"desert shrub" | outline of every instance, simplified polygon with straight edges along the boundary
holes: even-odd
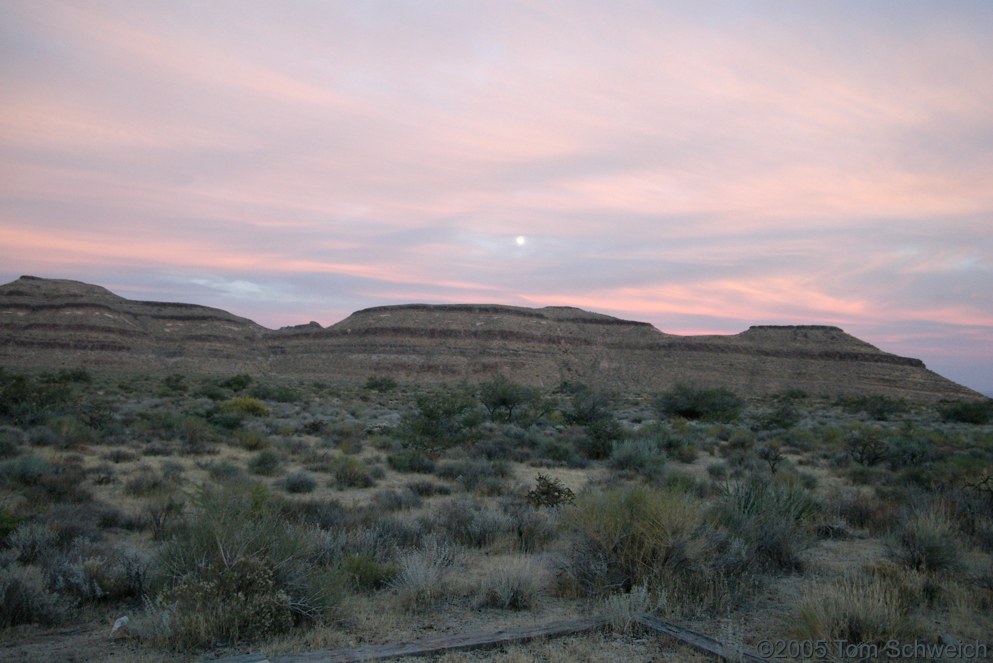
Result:
[[[534,607],[543,588],[542,570],[532,560],[525,556],[515,556],[509,560],[503,561],[500,566],[482,580],[478,592],[478,603],[480,607],[515,610],[526,610]]]
[[[624,437],[624,430],[618,421],[611,416],[598,419],[585,426],[586,435],[576,439],[576,448],[587,458],[594,460],[602,460],[608,458],[612,452],[614,445]]]
[[[387,456],[387,462],[391,468],[399,472],[410,473],[433,473],[435,470],[435,463],[429,456],[422,451],[417,449],[408,448],[400,450]]]
[[[21,374],[11,374],[0,368],[0,419],[16,425],[29,425],[41,423],[48,417],[66,412],[78,396],[71,381],[63,381],[41,378],[37,379]]]
[[[161,380],[158,394],[163,396],[173,394],[181,394],[188,391],[188,386],[185,381],[185,376],[182,374],[171,374]]]
[[[22,524],[7,537],[6,546],[16,555],[14,559],[23,564],[48,564],[59,554],[59,538],[56,532],[47,525],[37,522],[28,522]]]
[[[419,495],[407,489],[401,491],[390,489],[385,489],[377,492],[372,498],[372,502],[379,511],[384,512],[389,512],[401,510],[418,508],[424,503]]]
[[[416,409],[402,418],[401,433],[410,446],[428,453],[433,453],[465,442],[473,438],[478,427],[482,422],[472,390],[466,386],[457,387],[445,386],[432,392],[418,395],[415,399]]]
[[[904,401],[881,395],[866,395],[862,396],[854,396],[840,399],[839,405],[850,413],[864,413],[874,420],[881,421],[888,421],[892,416],[908,411],[908,404]]]
[[[373,486],[375,481],[368,465],[361,460],[350,456],[336,456],[328,462],[328,470],[333,476],[333,483],[338,489],[351,488],[361,488]]]
[[[353,553],[348,555],[342,560],[341,569],[344,575],[357,590],[378,590],[388,586],[399,571],[396,565],[383,563],[364,553]]]
[[[281,465],[281,459],[279,454],[275,450],[265,449],[254,455],[248,462],[248,470],[254,474],[266,476],[271,476],[277,473]]]
[[[274,499],[273,503],[285,521],[313,529],[330,530],[339,530],[345,527],[349,520],[349,513],[337,500],[329,499],[312,499],[284,500]]]
[[[779,569],[794,569],[799,567],[798,549],[805,543],[807,525],[820,510],[820,506],[810,492],[801,486],[784,482],[772,482],[754,478],[727,486],[717,507],[717,516],[729,531],[743,540],[748,547],[748,553],[753,562],[766,568]]]
[[[242,478],[243,474],[242,468],[232,462],[227,460],[216,462],[212,462],[207,468],[208,473],[211,478],[216,481],[223,482],[231,481]]]
[[[9,535],[21,525],[22,521],[17,515],[4,504],[0,504],[0,541],[5,541]]]
[[[832,645],[839,642],[854,644],[869,644],[882,645],[889,640],[906,634],[907,622],[906,613],[896,589],[884,579],[864,573],[817,585],[811,591],[803,592],[791,620],[794,625],[796,636],[807,640],[827,642]]]
[[[799,410],[793,405],[792,400],[788,400],[779,404],[773,409],[759,417],[756,422],[756,427],[761,430],[787,430],[796,426],[801,421],[802,416]]]
[[[529,491],[526,497],[528,503],[535,507],[556,507],[565,504],[572,504],[575,500],[575,496],[572,490],[563,484],[559,479],[551,478],[543,474],[538,474],[535,487]]]
[[[42,477],[53,472],[54,468],[39,456],[32,454],[28,454],[0,462],[0,484],[9,487],[38,485]]]
[[[269,447],[271,443],[269,436],[262,431],[254,430],[237,430],[234,434],[234,441],[240,447],[249,451],[260,451]]]
[[[582,594],[601,595],[617,591],[628,591],[639,584],[660,587],[676,576],[686,576],[703,572],[705,568],[704,559],[711,547],[700,533],[705,517],[700,506],[684,496],[649,489],[643,486],[634,486],[605,492],[591,492],[578,497],[574,506],[563,512],[565,529],[576,537],[567,564],[563,570],[579,587]]]
[[[510,527],[516,536],[518,549],[524,553],[534,553],[542,550],[557,537],[558,533],[555,522],[548,512],[520,506],[512,509],[507,513],[510,519]]]
[[[488,480],[512,476],[512,471],[509,464],[501,462],[491,462],[484,460],[465,460],[463,461],[447,461],[438,465],[436,472],[437,476],[447,479],[459,481],[468,492],[474,490]]]
[[[397,388],[398,384],[396,380],[388,376],[371,376],[366,380],[365,389],[382,393],[392,391]]]
[[[73,616],[74,605],[63,596],[50,590],[44,574],[38,567],[15,564],[7,567],[0,567],[0,627],[7,627],[25,624],[39,624],[45,626],[51,626],[63,624]]]
[[[4,459],[14,457],[20,453],[20,447],[26,440],[26,436],[23,431],[18,428],[9,426],[0,426],[0,458]]]
[[[265,417],[271,415],[271,410],[263,403],[256,398],[245,396],[238,396],[230,399],[221,404],[220,409],[221,413],[229,413],[244,416]]]
[[[884,454],[891,469],[899,469],[903,467],[919,465],[927,461],[931,454],[930,445],[925,439],[898,436],[888,440]]]
[[[140,458],[139,454],[129,449],[117,448],[103,454],[102,458],[113,463],[118,464],[125,462],[132,462]]]
[[[63,595],[68,594],[86,602],[109,601],[118,601],[126,599],[140,599],[144,594],[148,582],[151,559],[146,555],[137,551],[120,547],[105,548],[88,545],[78,545],[53,568],[53,584]]]
[[[417,480],[415,481],[410,481],[405,484],[406,489],[416,495],[423,498],[430,497],[436,495],[447,495],[451,493],[451,489],[447,486],[426,480]]]
[[[556,464],[566,465],[570,467],[584,467],[587,463],[584,457],[579,454],[578,447],[585,444],[586,432],[578,427],[568,427],[560,437],[545,437],[540,440],[535,450],[535,456],[539,459],[545,459]]]
[[[665,417],[680,417],[691,420],[730,422],[737,419],[743,406],[742,400],[731,391],[723,388],[698,388],[683,384],[677,384],[669,391],[662,394],[657,401],[658,410]]]
[[[287,492],[296,494],[303,493],[310,493],[317,487],[317,481],[311,475],[305,472],[293,472],[286,476],[282,483],[283,487]]]
[[[165,586],[156,596],[156,605],[169,613],[168,640],[178,646],[211,646],[219,642],[236,642],[264,638],[287,630],[295,619],[322,619],[337,600],[339,576],[329,567],[314,565],[311,561],[316,542],[308,531],[285,521],[277,504],[260,485],[249,489],[226,486],[215,490],[203,490],[194,497],[192,512],[160,550],[158,564],[163,573]]]
[[[178,439],[182,441],[184,453],[199,454],[207,451],[210,443],[217,439],[217,434],[210,421],[200,416],[183,416],[176,425],[175,432]]]
[[[446,595],[449,590],[449,576],[455,561],[454,552],[449,548],[436,542],[428,542],[424,546],[407,552],[399,557],[397,573],[389,584],[396,593],[400,605],[407,610],[416,611],[429,608]]]
[[[664,470],[666,462],[666,456],[659,448],[655,440],[648,438],[638,438],[615,443],[608,464],[613,469],[630,473],[640,474],[650,479],[660,479]]]
[[[939,413],[943,421],[950,422],[984,425],[993,420],[993,400],[988,399],[981,401],[958,401],[944,402],[938,406]]]
[[[910,514],[895,527],[892,555],[901,563],[910,568],[929,572],[958,570],[963,565],[962,543],[947,514],[931,506],[923,511]]]
[[[295,389],[287,385],[277,385],[258,383],[250,391],[251,396],[257,399],[282,403],[293,403],[299,400],[300,396],[299,392]]]
[[[124,489],[127,494],[134,496],[145,496],[164,491],[169,487],[169,484],[162,475],[150,466],[145,465],[135,469],[130,475],[125,484]]]
[[[385,562],[397,559],[404,551],[408,551],[418,547],[425,543],[425,532],[429,524],[413,522],[388,515],[377,519],[364,527],[350,532],[350,549],[357,552],[363,552],[372,556],[377,560]]]
[[[238,392],[245,390],[248,386],[252,384],[253,380],[251,376],[244,374],[238,374],[217,382],[217,385],[225,389],[230,389],[231,391]]]
[[[509,531],[510,522],[503,514],[488,509],[479,502],[466,498],[458,498],[440,506],[434,515],[435,527],[455,543],[475,547],[484,547],[491,544],[500,536]]]

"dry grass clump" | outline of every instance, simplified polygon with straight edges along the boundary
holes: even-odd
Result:
[[[843,641],[855,644],[882,644],[907,633],[908,624],[907,611],[893,582],[877,575],[861,573],[817,584],[804,594],[793,614],[794,634],[797,638],[832,642]]]
[[[329,560],[315,565],[320,541],[309,530],[285,521],[277,501],[261,486],[246,488],[229,484],[216,490],[205,490],[196,496],[191,514],[174,529],[173,537],[162,547],[159,556],[163,589],[155,594],[152,609],[163,617],[158,636],[175,647],[197,647],[264,638],[284,631],[299,620],[321,620],[329,615],[340,591],[340,576]]]
[[[562,513],[565,528],[574,538],[569,561],[563,571],[566,578],[577,586],[582,595],[604,595],[618,591],[629,591],[632,587],[643,584],[653,588],[663,586],[678,576],[686,576],[708,572],[707,563],[713,549],[702,505],[680,493],[652,490],[643,486],[632,486],[603,492],[591,492],[578,497],[575,505]]]
[[[519,555],[502,561],[499,566],[482,580],[478,589],[478,606],[483,607],[511,610],[525,610],[533,608],[539,599],[544,585],[544,570],[528,556]]]
[[[455,543],[478,548],[492,544],[497,538],[509,531],[510,523],[506,516],[485,506],[480,500],[466,497],[459,497],[440,506],[433,517],[436,529]]]
[[[963,568],[962,542],[947,513],[933,507],[924,511],[910,514],[896,527],[892,544],[892,551],[895,558],[909,568],[930,572],[955,571]]]
[[[432,539],[420,547],[401,554],[398,560],[398,569],[389,586],[395,591],[400,606],[407,611],[422,611],[433,606],[450,592],[450,575],[456,560],[455,550]]]

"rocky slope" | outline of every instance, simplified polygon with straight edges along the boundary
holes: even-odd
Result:
[[[365,309],[326,329],[315,323],[273,331],[221,310],[194,305],[130,301],[99,287],[78,282],[24,277],[0,287],[0,365],[18,369],[50,369],[81,366],[131,372],[214,374],[248,373],[343,382],[361,381],[372,375],[389,375],[400,380],[430,382],[487,379],[498,372],[520,382],[552,387],[567,379],[617,388],[660,390],[678,382],[729,387],[743,393],[771,393],[794,387],[822,395],[877,393],[922,400],[979,395],[928,370],[921,361],[886,353],[831,326],[754,327],[732,336],[679,336],[662,333],[651,325],[565,307],[527,308],[493,305],[403,305]]]

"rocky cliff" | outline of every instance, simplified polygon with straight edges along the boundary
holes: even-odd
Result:
[[[565,307],[526,308],[494,305],[402,305],[364,309],[327,328],[314,323],[272,331],[222,310],[193,305],[131,301],[100,287],[72,281],[24,277],[0,287],[0,365],[17,369],[50,369],[78,366],[132,372],[215,374],[245,373],[357,383],[372,375],[388,375],[404,381],[432,382],[487,379],[498,372],[525,383],[552,387],[567,379],[617,388],[660,390],[678,382],[729,387],[741,393],[773,393],[792,387],[823,395],[877,393],[920,400],[979,395],[928,370],[920,360],[893,355],[829,326],[757,326],[731,336],[680,336],[662,333],[651,325]]]

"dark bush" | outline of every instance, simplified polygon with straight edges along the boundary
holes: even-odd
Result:
[[[390,467],[399,472],[410,473],[433,473],[435,470],[435,464],[433,460],[422,451],[415,449],[403,449],[388,456],[387,461]]]
[[[993,418],[993,400],[988,399],[981,401],[959,401],[942,403],[939,407],[939,412],[943,421],[981,425],[989,423]]]
[[[294,472],[286,476],[283,482],[283,486],[286,491],[290,493],[310,493],[317,487],[317,481],[311,475],[305,472]]]
[[[743,406],[741,398],[726,388],[698,388],[683,384],[677,384],[673,389],[661,395],[658,400],[658,408],[663,417],[681,417],[686,419],[722,422],[731,422],[737,419]]]

